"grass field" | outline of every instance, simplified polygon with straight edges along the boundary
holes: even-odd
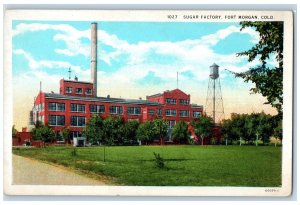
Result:
[[[13,149],[13,153],[19,155],[58,164],[84,172],[86,174],[90,173],[108,176],[111,180],[113,184],[125,185],[158,186],[244,186],[267,187],[276,187],[281,186],[281,147],[261,146],[256,147],[254,146],[191,146],[159,146],[105,147],[106,158],[104,163],[103,157],[104,147],[94,147],[76,148],[76,155],[73,147],[55,147],[19,149]],[[164,160],[165,164],[165,168],[161,169],[156,167],[153,152],[159,153]]]

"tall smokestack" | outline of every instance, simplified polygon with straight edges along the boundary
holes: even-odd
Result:
[[[91,66],[91,80],[93,84],[93,92],[95,97],[97,97],[97,23],[93,22],[91,25]]]

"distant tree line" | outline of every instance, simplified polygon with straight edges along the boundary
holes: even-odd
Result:
[[[232,114],[230,119],[224,120],[222,123],[223,138],[226,142],[231,143],[234,141],[238,141],[241,146],[242,143],[251,144],[257,144],[259,140],[265,145],[270,142],[270,137],[274,137],[274,138],[282,140],[282,120],[277,117],[279,116],[273,116],[263,113],[241,114]]]

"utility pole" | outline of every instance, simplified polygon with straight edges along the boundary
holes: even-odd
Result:
[[[68,70],[69,74],[69,80],[71,80],[71,67],[69,67],[69,72]]]
[[[178,88],[178,71],[177,73],[177,90]]]

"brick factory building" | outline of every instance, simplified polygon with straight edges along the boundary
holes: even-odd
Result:
[[[97,97],[97,24],[92,22],[91,33],[91,76],[92,82],[84,82],[76,80],[60,80],[60,89],[59,93],[48,93],[40,92],[35,99],[33,110],[31,112],[31,123],[38,121],[38,120],[52,127],[56,133],[68,126],[70,130],[70,138],[75,145],[85,146],[86,141],[85,137],[81,134],[90,117],[95,114],[99,114],[105,118],[109,116],[113,116],[122,117],[125,121],[132,120],[137,120],[141,123],[153,119],[157,117],[166,119],[171,130],[177,122],[182,121],[190,122],[194,119],[202,115],[203,111],[203,107],[198,105],[191,104],[190,95],[185,93],[179,89],[168,91],[150,96],[146,96],[146,100],[138,99],[133,99],[113,98],[109,96],[103,97]]]
[[[62,79],[60,82],[60,94],[40,92],[36,98],[32,113],[33,117],[32,118],[33,122],[40,121],[52,127],[56,133],[68,126],[71,134],[70,139],[76,143],[79,143],[79,140],[86,140],[80,134],[91,116],[95,114],[99,114],[104,117],[113,116],[117,116],[122,117],[125,121],[132,120],[137,120],[141,123],[148,120],[152,120],[157,117],[165,118],[169,123],[169,127],[171,130],[178,121],[184,121],[189,122],[201,115],[204,107],[196,105],[190,103],[190,95],[188,95],[179,89],[168,91],[155,95],[147,96],[147,100],[134,99],[112,98],[110,96],[104,97],[95,97],[92,88],[92,83],[66,80]]]

